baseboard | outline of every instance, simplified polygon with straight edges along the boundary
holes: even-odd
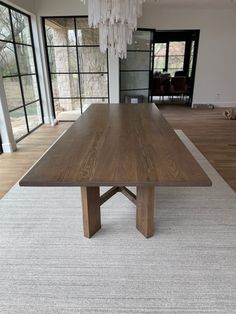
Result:
[[[212,105],[216,108],[227,108],[236,107],[236,102],[202,102],[198,101],[200,102],[195,101],[194,103],[193,101],[192,108],[195,108],[203,106],[207,106]]]
[[[55,126],[57,123],[56,119],[53,118],[48,116],[44,116],[44,122],[45,124],[49,124],[53,126]]]
[[[10,143],[2,143],[3,154],[4,153],[12,153],[17,150],[16,146],[14,146]]]

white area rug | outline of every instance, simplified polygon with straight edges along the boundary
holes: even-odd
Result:
[[[83,237],[81,214],[80,188],[31,188],[15,186],[0,203],[0,313],[228,313],[236,313],[236,195],[216,171],[182,132],[177,133],[201,165],[213,182],[213,186],[208,188],[157,188],[156,193],[156,231],[154,237],[146,239],[135,229],[135,206],[119,193],[102,207],[102,229],[90,240]]]

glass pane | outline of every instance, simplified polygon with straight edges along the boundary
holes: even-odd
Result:
[[[2,42],[0,42],[0,72],[1,72],[3,76],[12,75],[18,74],[17,73],[17,67],[16,63],[14,47],[13,44]]]
[[[127,52],[127,59],[123,59],[120,64],[121,66],[121,70],[149,70],[150,64],[150,53],[148,52],[142,52],[136,51],[138,52],[133,52],[129,51],[131,52]]]
[[[108,97],[108,93],[107,74],[81,74],[80,76],[81,90],[81,96],[84,97]]]
[[[23,107],[12,112],[10,112],[10,117],[13,130],[14,137],[16,140],[20,138],[28,133],[26,123],[25,117],[25,113]]]
[[[86,18],[77,18],[76,21],[77,33],[77,37],[78,45],[99,45],[99,33],[98,29],[90,28],[88,25],[88,19]]]
[[[172,75],[170,76],[174,76],[174,75],[176,71],[180,71],[183,70],[184,62],[184,56],[169,56],[168,65],[168,72]]]
[[[103,53],[100,52],[100,48],[98,47],[81,47],[79,48],[78,48],[80,72],[107,72],[107,54]]]
[[[15,40],[17,43],[32,44],[31,41],[30,29],[29,22],[29,18],[26,16],[20,13],[13,10],[11,10],[12,21],[13,23],[13,27],[15,38]]]
[[[34,101],[39,99],[38,88],[36,77],[36,75],[32,75],[28,76],[23,76],[22,79],[23,90],[24,94],[25,102],[26,104]]]
[[[73,97],[79,97],[79,90],[78,75],[76,74],[52,74],[51,76],[53,91],[53,97],[59,98],[66,97],[68,98]]]
[[[183,56],[185,53],[185,42],[170,42],[169,45],[169,56]]]
[[[12,41],[12,33],[10,21],[9,12],[8,8],[0,4],[0,39],[8,41]]]
[[[75,30],[74,19],[72,18],[67,17],[69,18],[64,17],[66,18],[49,18],[45,19],[45,24],[46,34],[47,44],[50,45],[54,45],[56,46],[61,45],[63,46],[74,45],[76,44],[75,35]]]
[[[20,74],[28,74],[35,73],[35,67],[33,55],[33,51],[31,47],[27,46],[19,45],[17,45],[17,54],[19,62],[20,72]]]
[[[135,106],[135,102],[138,101],[137,98],[138,97],[140,97],[141,100],[139,101],[144,102],[148,102],[148,97],[149,91],[147,90],[133,90],[129,91],[125,91],[120,93],[120,97],[121,97],[120,101],[123,103],[131,103],[133,102]],[[131,98],[133,97],[134,99]]]
[[[149,88],[149,71],[145,72],[121,72],[121,88],[122,90],[127,89],[144,89]]]
[[[78,71],[77,66],[77,61],[76,48],[74,47],[50,47],[52,48],[48,48],[49,61],[50,67],[50,71],[54,73],[58,73],[62,72],[65,73],[72,72],[76,72]]]
[[[42,117],[40,103],[38,102],[31,104],[27,106],[26,105],[26,110],[28,121],[29,128],[30,132],[32,130],[42,123]]]
[[[7,101],[9,111],[10,110],[12,110],[23,105],[23,101],[22,99],[20,86],[19,79],[18,77],[12,77],[10,78],[4,78],[4,85]]]
[[[145,50],[149,51],[151,48],[151,38],[152,32],[150,31],[135,31],[133,34],[133,40],[131,45],[128,45],[128,50]]]
[[[158,71],[162,72],[165,68],[166,57],[165,57],[160,56],[156,57],[154,59],[154,71]]]
[[[104,98],[100,99],[82,99],[82,104],[83,112],[88,109],[88,106],[89,108],[91,104],[100,103],[98,104],[108,103],[108,99]]]
[[[166,55],[166,50],[167,44],[165,43],[156,43],[155,45],[155,49],[154,54],[155,52],[155,57],[161,57],[159,56],[165,57]]]
[[[81,114],[81,104],[80,99],[54,99],[54,105],[57,119],[61,121],[67,121],[65,120],[73,121],[77,119]]]

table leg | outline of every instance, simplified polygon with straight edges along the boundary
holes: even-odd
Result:
[[[136,226],[139,231],[147,238],[151,237],[153,235],[154,229],[154,187],[137,187],[137,195],[136,216]]]
[[[90,238],[101,228],[101,224],[100,203],[100,198],[99,187],[81,187],[82,205],[83,216],[83,220],[84,236],[88,238]]]

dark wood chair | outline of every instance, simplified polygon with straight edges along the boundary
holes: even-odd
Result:
[[[164,86],[162,82],[162,79],[159,77],[155,77],[154,79],[153,77],[152,88],[152,96],[164,96],[165,92]]]
[[[186,77],[173,77],[171,80],[171,97],[176,96],[185,97],[183,96],[187,95],[188,87],[186,80]]]
[[[185,71],[176,71],[175,73],[175,77],[185,77],[186,76]]]

